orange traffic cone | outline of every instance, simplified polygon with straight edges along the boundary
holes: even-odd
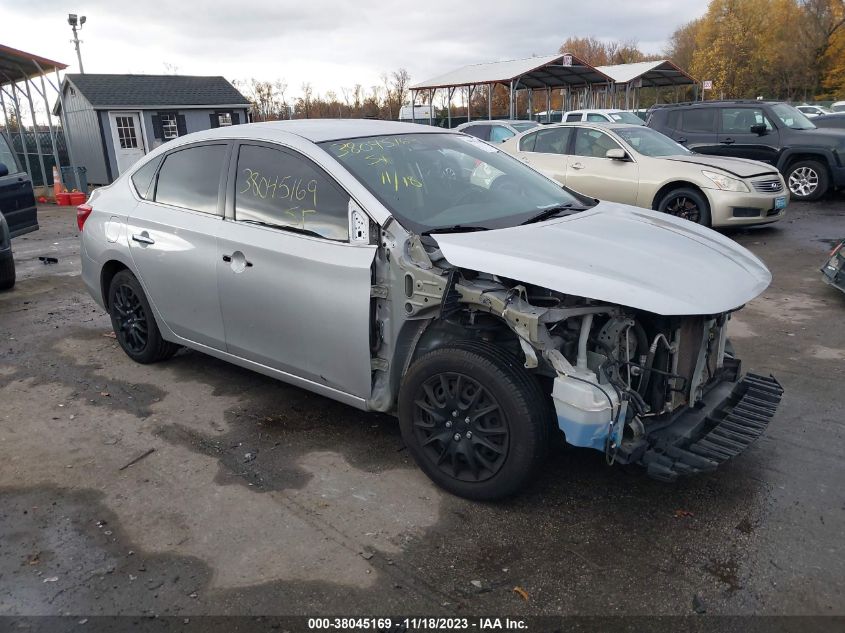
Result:
[[[63,189],[59,172],[58,168],[55,164],[53,167],[53,188],[54,198],[58,199],[57,198],[57,194],[59,194]]]

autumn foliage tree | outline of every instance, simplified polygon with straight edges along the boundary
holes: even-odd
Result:
[[[759,97],[804,100],[816,97],[843,98],[845,89],[845,0],[711,0],[706,13],[700,18],[681,26],[671,37],[667,56],[699,79],[713,81],[713,96],[719,98],[752,98]]]

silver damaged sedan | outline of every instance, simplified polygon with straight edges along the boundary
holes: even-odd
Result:
[[[597,460],[641,464],[651,476],[663,480],[710,471],[742,451],[767,428],[783,393],[774,377],[742,373],[726,333],[732,314],[767,288],[772,276],[759,259],[717,232],[649,210],[589,199],[569,190],[493,146],[470,136],[418,125],[378,121],[314,120],[231,126],[185,136],[157,148],[78,210],[84,283],[110,317],[120,346],[137,363],[160,362],[186,346],[362,409],[396,414],[408,451],[432,480],[452,493],[473,499],[495,499],[519,492],[542,465],[554,433],[562,433],[569,444],[597,451]]]

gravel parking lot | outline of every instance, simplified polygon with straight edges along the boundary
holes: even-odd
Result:
[[[818,203],[791,205],[787,219],[773,227],[734,232],[730,235],[761,257],[774,273],[773,285],[733,320],[732,339],[746,370],[774,374],[787,390],[780,410],[764,437],[740,458],[711,475],[667,485],[646,478],[638,469],[609,468],[595,450],[556,450],[542,476],[519,498],[496,504],[473,503],[441,493],[411,462],[392,417],[367,414],[191,351],[164,363],[147,367],[132,363],[115,343],[108,319],[82,288],[73,208],[42,207],[40,231],[14,240],[19,284],[0,301],[0,615],[31,614],[511,614],[845,614],[845,478],[843,408],[845,404],[845,295],[822,283],[818,270],[835,240],[845,237],[845,194]],[[58,264],[42,265],[38,256],[56,256]]]

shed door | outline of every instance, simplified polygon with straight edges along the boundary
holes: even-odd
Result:
[[[146,154],[139,113],[135,112],[109,112],[113,143],[118,171],[120,175]]]

